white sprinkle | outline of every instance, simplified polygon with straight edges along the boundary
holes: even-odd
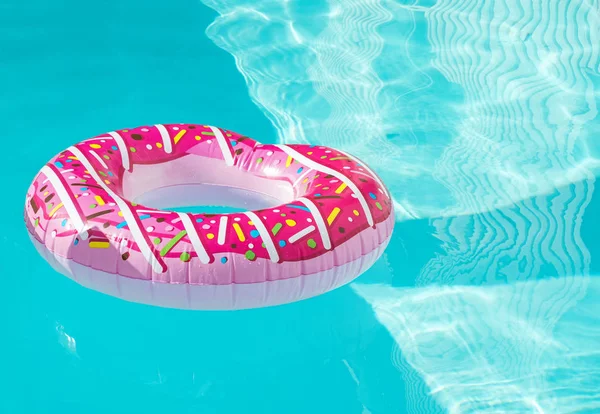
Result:
[[[281,160],[276,160],[274,163],[274,165],[276,165],[280,164]]]
[[[53,231],[52,231],[51,235],[53,238],[56,237],[57,233],[55,230]]]
[[[279,213],[281,211],[279,209],[275,209],[273,210],[275,213]]]
[[[330,183],[336,183],[340,180],[333,179],[335,180],[331,180]]]
[[[311,218],[307,218],[307,222],[311,223],[313,220]]]
[[[349,169],[352,167],[346,166],[344,166],[343,169]]]
[[[117,203],[111,202],[107,204],[110,206],[115,206],[116,204]]]
[[[235,217],[234,220],[235,221],[237,222],[241,220],[239,217]]]
[[[217,222],[215,220],[211,220],[210,222],[211,224],[215,224]]]
[[[201,227],[206,230],[210,229],[210,225],[206,224],[205,224]]]
[[[83,197],[88,196],[89,196],[89,193],[85,192],[87,193],[83,193],[82,196],[85,196]]]
[[[348,217],[348,221],[351,222],[353,221],[352,217]]]
[[[77,177],[73,176],[70,176],[67,178],[71,179],[75,179]]]
[[[141,131],[146,132],[150,131],[149,130],[148,128],[142,128]]]
[[[266,155],[269,156],[273,155],[273,151],[268,151]]]
[[[154,231],[154,227],[152,226],[150,226],[145,229],[149,232],[150,232]]]
[[[252,249],[254,246],[252,243],[249,243],[248,246],[248,248]]]
[[[100,142],[104,143],[105,142],[107,141],[105,140],[100,140]]]
[[[212,143],[212,140],[209,139],[208,141],[207,139],[207,143],[210,143],[208,144]]]
[[[357,195],[354,193],[353,193],[350,195],[354,198],[357,198]]]
[[[332,151],[329,150],[325,151],[325,153],[332,153],[330,152]]]
[[[172,129],[176,131],[177,131],[181,128],[177,127],[173,127]]]
[[[152,148],[151,144],[147,144],[146,147],[148,150],[151,150]]]

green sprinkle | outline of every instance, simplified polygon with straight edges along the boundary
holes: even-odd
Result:
[[[380,203],[378,202],[375,203],[377,208],[380,210],[382,210],[382,207]]]
[[[275,237],[282,227],[282,224],[280,223],[278,223],[274,225],[272,229],[272,233]]]
[[[133,153],[137,152],[135,151],[137,150],[133,147],[130,147],[130,151]]]
[[[106,177],[107,176],[106,173],[105,173],[102,171],[98,170],[98,173],[103,176]]]
[[[311,238],[307,242],[307,244],[309,247],[314,249],[316,246],[316,244],[315,240]]]
[[[183,252],[182,254],[181,252],[180,259],[181,261],[186,262],[190,261],[191,257],[191,255],[187,252]]]
[[[34,225],[36,228],[39,224],[39,218],[36,218],[34,224]]]
[[[153,241],[154,244],[156,245],[160,244],[161,240],[161,238],[157,237],[155,237]]]
[[[281,213],[282,218],[283,217],[286,217],[286,214],[285,213]]]
[[[262,157],[261,157],[257,159],[256,163],[258,164],[262,163],[263,159]]]
[[[166,244],[160,252],[160,256],[163,257],[167,254],[168,254],[170,250],[174,247],[176,243],[180,241],[187,233],[185,230],[183,230],[180,232],[172,239]]]
[[[260,244],[262,245],[261,246],[264,248],[266,248],[266,246],[264,242]]]
[[[211,131],[202,131],[201,134],[204,135],[211,136],[215,136],[215,134]]]
[[[255,260],[256,256],[256,255],[253,251],[249,250],[245,253],[245,257],[249,260],[251,261]]]
[[[92,209],[97,207],[97,205],[96,204],[92,204],[88,207],[91,208],[92,208]]]
[[[103,159],[104,157],[107,161],[108,160],[111,158],[107,155],[103,155]]]

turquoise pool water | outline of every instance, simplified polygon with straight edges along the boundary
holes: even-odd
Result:
[[[600,411],[600,284],[598,274],[600,198],[594,188],[599,163],[600,15],[598,0],[436,0],[353,0],[297,1],[253,0],[54,2],[8,0],[0,3],[0,70],[4,187],[1,253],[0,413],[469,413],[480,412],[591,413]],[[268,142],[307,142],[344,148],[368,162],[390,186],[398,212],[395,233],[386,254],[354,283],[316,298],[283,306],[239,312],[189,312],[128,303],[82,288],[54,272],[37,254],[27,237],[21,216],[25,191],[35,173],[54,153],[83,138],[117,128],[159,122],[199,122],[222,126]]]

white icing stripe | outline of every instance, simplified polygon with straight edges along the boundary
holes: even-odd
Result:
[[[86,240],[88,237],[86,225],[76,208],[72,199],[68,192],[54,171],[49,167],[46,164],[41,171],[47,178],[55,190],[70,218],[74,227],[78,231],[80,239]]]
[[[366,169],[379,185],[383,190],[385,194],[389,199],[390,197],[386,187],[373,170],[360,160],[350,154],[344,153],[344,155],[351,159],[355,162],[359,164],[360,164],[361,168]]]
[[[333,176],[343,182],[353,191],[361,205],[367,219],[368,225],[373,226],[374,224],[372,214],[365,198],[354,182],[338,171],[332,169],[310,159],[291,148],[285,145],[275,145],[290,156],[308,167]]]
[[[108,169],[108,167],[104,161],[95,151],[91,150],[89,152],[100,162],[103,167],[103,168]]]
[[[185,213],[177,213],[179,216],[194,249],[198,255],[201,263],[206,264],[210,262],[211,258],[208,254],[201,241],[193,223],[189,215]]]
[[[227,216],[221,216],[219,226],[218,236],[217,241],[219,245],[223,245],[225,243],[226,229],[228,220]]]
[[[158,124],[154,126],[157,128],[160,133],[163,142],[163,146],[164,150],[168,155],[172,152],[172,142],[169,134],[165,126],[161,124]]]
[[[277,263],[279,260],[279,256],[276,249],[272,239],[267,229],[260,219],[255,213],[251,212],[246,212],[245,215],[251,220],[258,231],[261,238],[265,244],[267,251],[272,262]]]
[[[288,240],[291,244],[295,242],[301,238],[307,235],[316,229],[315,226],[311,225],[307,227],[291,236]]]
[[[300,202],[306,206],[309,210],[313,216],[315,223],[316,224],[322,239],[324,248],[330,251],[331,247],[331,243],[327,227],[323,218],[315,204],[310,200],[306,198],[302,197],[295,200]]]
[[[63,174],[74,171],[74,169],[69,169],[65,170],[60,170],[61,174]],[[42,181],[43,185],[44,184],[49,181],[49,178],[47,178]]]
[[[123,214],[123,219],[126,221],[135,241],[146,260],[151,264],[154,271],[158,273],[162,273],[166,270],[155,256],[153,250],[147,242],[130,208],[125,201],[110,189],[98,175],[98,174],[82,152],[77,148],[73,146],[67,149],[74,154],[83,165],[92,177],[102,189],[106,191],[109,196],[113,199]]]
[[[152,210],[148,210],[140,209],[136,211],[139,213],[146,213],[163,214],[171,214],[174,212],[170,211]]]
[[[126,170],[130,170],[130,163],[129,154],[126,146],[124,140],[119,133],[114,131],[107,133],[112,137],[116,143],[120,153],[122,160],[123,166]]]
[[[223,155],[225,161],[227,166],[233,166],[234,164],[233,156],[225,138],[219,128],[214,127],[210,125],[209,127],[214,134],[216,138]]]

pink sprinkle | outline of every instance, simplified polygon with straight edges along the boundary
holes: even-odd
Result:
[[[277,160],[272,164],[276,165],[280,164],[281,160]]]
[[[180,221],[182,220],[178,217],[174,219],[170,222],[174,224],[179,222]]]
[[[330,183],[336,183],[340,180],[335,179],[333,180],[331,180]]]
[[[146,147],[149,151],[150,150],[152,149],[152,146],[149,144],[147,144]]]
[[[174,227],[169,225],[170,226],[166,226],[165,229],[166,231],[170,231],[169,232],[174,230]]]
[[[352,217],[348,217],[348,221],[351,222],[353,221]]]
[[[210,225],[206,224],[201,227],[206,230],[210,229]]]

